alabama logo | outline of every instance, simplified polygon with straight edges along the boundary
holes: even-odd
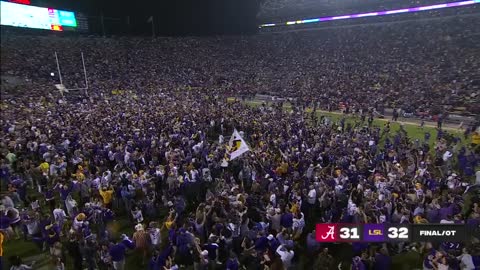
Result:
[[[338,237],[337,232],[337,224],[330,224],[326,223],[328,224],[317,224],[316,227],[316,240],[319,242],[336,242]]]

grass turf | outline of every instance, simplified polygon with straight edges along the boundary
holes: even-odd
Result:
[[[406,121],[398,121],[396,122],[390,121],[390,134],[395,134],[400,128],[401,124],[407,133],[409,138],[414,140],[417,139],[421,141],[425,140],[425,133],[430,133],[431,137],[430,141],[430,146],[433,146],[437,132],[436,123],[432,122],[426,122],[423,128],[420,127],[420,122],[417,123],[415,119],[402,119]],[[318,118],[322,116],[327,117],[333,122],[337,122],[344,118],[345,118],[345,123],[351,123],[352,125],[357,121],[359,121],[359,117],[350,114],[348,115],[337,112],[330,112],[317,109],[316,116]],[[445,126],[443,131],[461,139],[461,146],[470,143],[471,139],[469,138],[465,139],[463,135],[463,130],[450,126]],[[387,118],[382,119],[378,118],[374,118],[373,125],[382,128],[389,119]],[[249,100],[244,102],[251,107],[260,107],[264,102],[256,100]],[[288,111],[292,111],[292,105],[288,103],[284,103],[283,108]],[[235,102],[235,98],[227,98],[228,102]],[[306,111],[311,112],[313,108],[307,108]]]

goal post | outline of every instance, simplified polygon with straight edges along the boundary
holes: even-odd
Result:
[[[88,82],[88,78],[85,64],[84,55],[82,51],[81,54],[82,64],[83,70],[85,83],[85,87],[81,88],[66,88],[63,79],[62,75],[60,62],[59,61],[58,54],[55,50],[55,54],[54,52],[56,62],[57,70],[60,83],[61,84],[55,84],[55,86],[60,92],[63,97],[64,93],[68,93],[71,91],[83,91],[86,96],[88,97],[88,91],[89,87]]]

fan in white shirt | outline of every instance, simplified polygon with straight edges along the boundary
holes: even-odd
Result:
[[[447,216],[446,218],[441,220],[440,223],[441,224],[452,224],[456,223],[452,220],[451,216]]]
[[[55,220],[59,225],[61,229],[63,226],[63,224],[67,216],[65,212],[62,208],[59,207],[53,210],[53,215]]]
[[[317,193],[313,185],[312,186],[311,184],[310,189],[308,193],[308,198],[307,200],[309,204],[315,204],[315,202],[317,197]]]
[[[443,155],[442,158],[444,161],[448,161],[453,155],[450,151],[446,151]]]
[[[303,232],[303,230],[305,226],[304,214],[302,213],[301,212],[298,216],[296,215],[294,216],[293,221],[293,226],[295,238],[300,237],[300,236]]]
[[[356,213],[357,209],[357,207],[355,203],[350,199],[349,199],[347,207],[347,211],[349,215],[354,215]]]
[[[276,205],[276,194],[274,193],[273,192],[270,196],[270,202],[274,208]]]
[[[143,221],[143,216],[142,211],[138,208],[140,207],[136,207],[135,210],[132,210],[131,213],[134,220],[136,220],[137,223],[142,223]]]
[[[157,247],[160,245],[161,241],[160,229],[155,227],[153,227],[149,230],[149,234],[152,246]]]
[[[283,245],[281,245],[277,248],[276,252],[280,257],[284,265],[285,269],[287,269],[291,266],[291,262],[294,256],[294,251],[289,249]]]
[[[190,171],[191,178],[191,182],[196,182],[198,178],[199,173],[198,170],[194,169]]]
[[[469,254],[467,249],[463,247],[462,251],[462,255],[461,255],[456,258],[460,261],[460,264],[461,270],[472,270],[476,269],[474,264],[472,256]]]

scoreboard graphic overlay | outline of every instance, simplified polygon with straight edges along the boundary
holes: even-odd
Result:
[[[316,240],[319,242],[392,242],[396,241],[411,242],[462,242],[467,241],[470,229],[464,224],[354,224],[332,223],[322,223],[316,225]]]

